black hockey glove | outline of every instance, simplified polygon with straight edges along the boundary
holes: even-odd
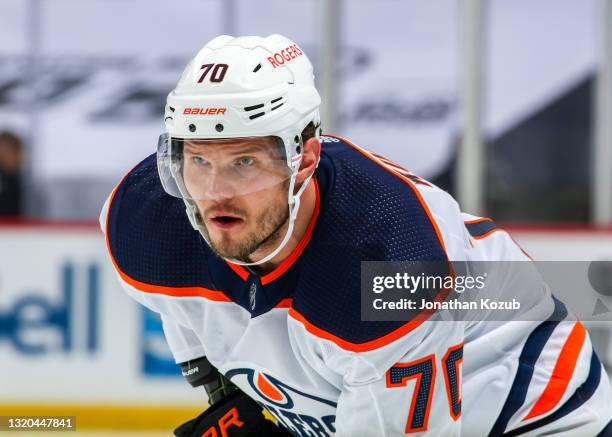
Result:
[[[203,386],[208,394],[210,407],[197,417],[183,424],[174,430],[175,437],[257,437],[261,436],[282,437],[292,436],[289,432],[276,426],[273,422],[266,419],[260,406],[217,371],[204,356],[181,364],[182,374],[193,387]]]
[[[241,391],[237,391],[213,405],[197,417],[183,424],[174,430],[175,437],[251,437],[255,436],[290,437],[290,433],[278,427],[272,422],[266,419],[263,414],[262,409],[257,403]]]

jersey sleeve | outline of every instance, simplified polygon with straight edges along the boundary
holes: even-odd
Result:
[[[347,350],[330,339],[322,338],[308,331],[308,327],[296,321],[291,324],[291,338],[295,348],[302,351],[302,358],[319,373],[336,382],[340,394],[337,405],[335,424],[338,436],[369,435],[401,435],[421,432],[447,436],[460,435],[461,419],[460,387],[463,351],[463,324],[459,322],[425,322],[413,331],[388,344],[368,350]]]
[[[193,331],[180,325],[167,316],[162,313],[161,318],[165,337],[176,363],[178,364],[202,357],[206,355],[204,348],[199,339]]]

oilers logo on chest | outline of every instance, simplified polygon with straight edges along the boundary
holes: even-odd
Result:
[[[330,400],[306,393],[291,386],[264,372],[250,368],[236,368],[225,372],[225,376],[250,396],[273,416],[288,430],[295,436],[306,437],[326,437],[334,435],[336,431],[334,423],[337,404]]]

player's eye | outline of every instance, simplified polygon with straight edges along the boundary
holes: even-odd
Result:
[[[247,156],[245,157],[241,157],[236,160],[236,165],[240,167],[249,167],[254,165],[255,163],[255,158]]]
[[[201,167],[207,165],[208,163],[205,158],[204,158],[200,156],[194,155],[191,157],[191,161],[197,166]]]

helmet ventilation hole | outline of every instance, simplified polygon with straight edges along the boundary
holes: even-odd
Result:
[[[244,107],[244,110],[248,112],[256,109],[263,108],[264,106],[263,102],[262,104],[252,105],[253,106]]]
[[[253,70],[254,73],[258,72],[261,69],[262,65],[260,64],[258,64]]]

